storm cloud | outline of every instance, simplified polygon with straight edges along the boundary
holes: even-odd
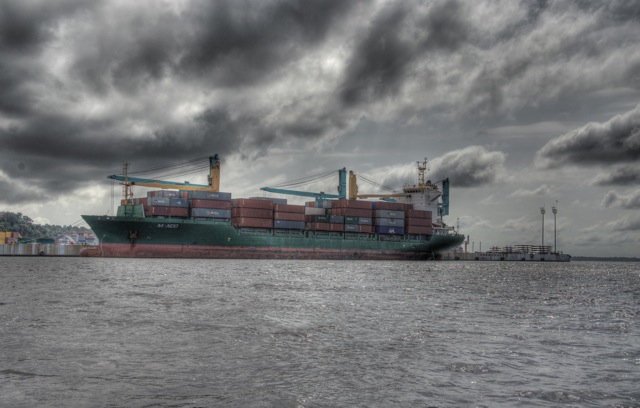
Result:
[[[566,164],[577,165],[612,165],[620,163],[633,163],[640,159],[640,104],[634,109],[621,115],[617,115],[605,123],[590,123],[549,142],[536,153],[536,162],[538,166],[546,168],[556,168]]]
[[[507,176],[504,166],[506,156],[503,152],[497,151],[487,151],[483,146],[469,146],[469,147],[456,151],[449,152],[431,161],[433,179],[438,180],[448,177],[453,184],[459,187],[480,187],[484,185],[504,181]]]
[[[625,194],[619,193],[615,191],[609,191],[604,198],[602,202],[602,205],[607,208],[612,207],[620,207],[626,209],[640,209],[640,189],[633,191],[631,191]]]

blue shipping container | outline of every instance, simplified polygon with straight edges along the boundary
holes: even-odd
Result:
[[[384,234],[394,234],[403,235],[404,233],[404,227],[383,226],[376,226],[375,229],[377,233]]]
[[[305,227],[305,223],[304,221],[300,221],[278,220],[274,220],[274,228],[279,229],[286,229],[303,230]]]

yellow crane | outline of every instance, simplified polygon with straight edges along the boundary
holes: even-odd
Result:
[[[218,192],[220,184],[220,162],[217,154],[209,157],[209,167],[208,184],[192,184],[188,182],[179,182],[133,177],[128,177],[128,163],[124,164],[123,175],[109,175],[107,178],[120,181],[123,186],[125,202],[128,204],[133,196],[131,187],[135,185],[139,186],[163,189],[176,189],[194,191],[205,191]]]

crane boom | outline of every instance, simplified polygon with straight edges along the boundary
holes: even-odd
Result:
[[[270,187],[265,187],[259,188],[264,191],[280,194],[293,195],[307,197],[312,197],[317,200],[328,199],[342,199],[346,198],[347,191],[346,182],[346,168],[343,168],[338,171],[339,173],[339,177],[338,194],[333,194],[321,192],[310,192],[304,191],[283,189]]]
[[[353,171],[349,171],[349,193],[348,198],[352,199],[375,198],[388,199],[396,197],[407,197],[411,195],[407,193],[401,193],[379,194],[358,194],[357,176]]]
[[[208,178],[208,184],[193,184],[186,182],[177,182],[161,180],[132,177],[126,175],[109,175],[107,178],[120,181],[124,184],[131,186],[134,185],[154,188],[167,189],[173,189],[178,188],[182,190],[201,191],[209,191],[218,192],[220,183],[220,162],[217,154],[209,157],[210,172]]]

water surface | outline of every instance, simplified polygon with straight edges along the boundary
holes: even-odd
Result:
[[[0,406],[13,407],[446,407],[640,407],[640,264],[584,262],[567,263],[318,261],[250,260],[167,260],[0,257]]]

